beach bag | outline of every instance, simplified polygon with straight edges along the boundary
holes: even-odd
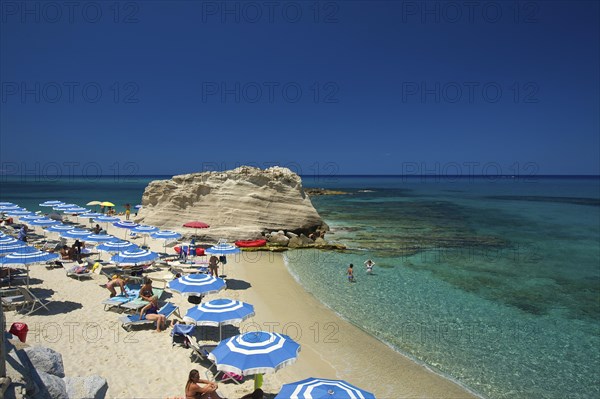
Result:
[[[221,255],[219,258],[219,260],[224,266],[227,263],[227,259],[225,255]]]
[[[234,373],[228,372],[224,372],[221,376],[221,380],[225,380],[231,378],[235,379],[235,380],[240,382],[243,381],[243,376]]]
[[[201,303],[203,297],[201,296],[190,295],[188,298],[188,301],[189,303],[197,305]]]

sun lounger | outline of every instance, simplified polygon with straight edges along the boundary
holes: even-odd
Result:
[[[208,356],[211,350],[217,346],[199,346],[190,340],[189,345],[192,350],[191,358],[200,362],[200,363],[205,362],[203,363],[207,364],[206,376],[208,380],[216,380],[220,376],[220,382],[232,381],[240,385],[243,381],[243,376],[238,375],[233,373],[229,373],[217,370],[216,365]],[[214,368],[214,374],[210,371]]]
[[[52,301],[46,301],[46,304],[40,299],[35,296],[30,290],[24,287],[17,287],[18,295],[1,297],[2,306],[8,309],[17,308],[21,307],[18,311],[23,311],[28,309],[26,315],[29,315],[42,308],[48,310],[47,304]]]
[[[146,306],[149,302],[139,297],[138,297],[133,300],[120,305],[121,308],[130,311],[137,311]],[[164,289],[153,288],[153,294],[160,300],[164,293]]]
[[[135,315],[124,316],[119,319],[122,324],[122,326],[125,330],[130,331],[133,326],[153,325],[155,321],[144,318],[140,318],[139,314],[133,314]],[[162,314],[167,319],[174,313],[178,311],[178,307],[172,304],[167,302],[158,310],[158,314]]]
[[[69,268],[65,268],[66,274],[68,277],[75,278],[81,281],[81,279],[89,278],[93,278],[93,273],[88,269],[83,266],[79,265]]]
[[[121,306],[135,299],[139,296],[139,291],[142,286],[135,284],[126,284],[125,287],[125,295],[121,294],[105,300],[100,303],[104,305],[105,311],[114,307],[122,308]]]

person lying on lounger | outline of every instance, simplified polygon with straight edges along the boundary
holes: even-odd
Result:
[[[185,391],[186,399],[220,399],[220,397],[217,393],[218,385],[216,382],[212,382],[205,380],[200,379],[198,370],[194,369],[190,371],[187,383],[186,382]]]
[[[166,317],[162,314],[158,314],[159,307],[158,306],[158,297],[154,295],[150,298],[150,303],[143,307],[140,313],[140,319],[144,319],[144,315],[147,320],[156,321],[157,327],[156,331],[160,332],[161,330],[166,328]]]

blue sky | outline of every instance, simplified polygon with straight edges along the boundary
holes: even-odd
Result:
[[[597,2],[534,1],[530,2],[448,2],[380,1],[286,2],[281,3],[233,1],[66,2],[0,2],[1,37],[0,160],[3,173],[34,173],[171,174],[236,167],[241,164],[287,166],[304,174],[382,174],[423,173],[600,174],[599,73],[600,8]]]

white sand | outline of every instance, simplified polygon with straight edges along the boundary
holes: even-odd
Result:
[[[277,393],[282,384],[313,376],[344,379],[375,394],[379,398],[424,397],[465,398],[474,396],[457,385],[435,374],[394,351],[354,326],[338,317],[303,289],[288,273],[280,255],[265,253],[248,253],[241,256],[230,256],[225,272],[231,288],[216,294],[209,295],[206,299],[223,298],[241,299],[255,305],[256,316],[248,320],[239,327],[242,332],[260,329],[285,333],[298,341],[302,346],[298,361],[274,374],[265,375],[263,389],[268,393]],[[118,321],[120,314],[104,310],[101,302],[109,296],[108,290],[100,286],[108,280],[104,277],[95,275],[93,280],[79,281],[66,277],[64,269],[46,270],[42,265],[31,266],[31,276],[39,282],[30,286],[37,295],[51,298],[50,312],[38,311],[29,317],[6,311],[7,326],[17,320],[29,325],[28,343],[46,346],[61,352],[67,376],[101,375],[109,381],[108,398],[160,398],[182,395],[189,371],[194,368],[204,371],[203,367],[190,359],[191,349],[171,345],[171,338],[168,331],[159,333],[150,328],[126,332]],[[237,398],[253,390],[253,381],[249,380],[242,385],[220,384],[220,393],[227,398]],[[179,306],[181,317],[192,305],[178,293],[172,293],[162,298]],[[216,330],[198,327],[200,339],[213,336]],[[147,240],[155,250],[162,250],[162,242]],[[126,232],[112,227],[109,231],[122,238]],[[169,274],[166,270],[149,275],[156,278]],[[163,284],[155,281],[154,286],[161,288]]]

